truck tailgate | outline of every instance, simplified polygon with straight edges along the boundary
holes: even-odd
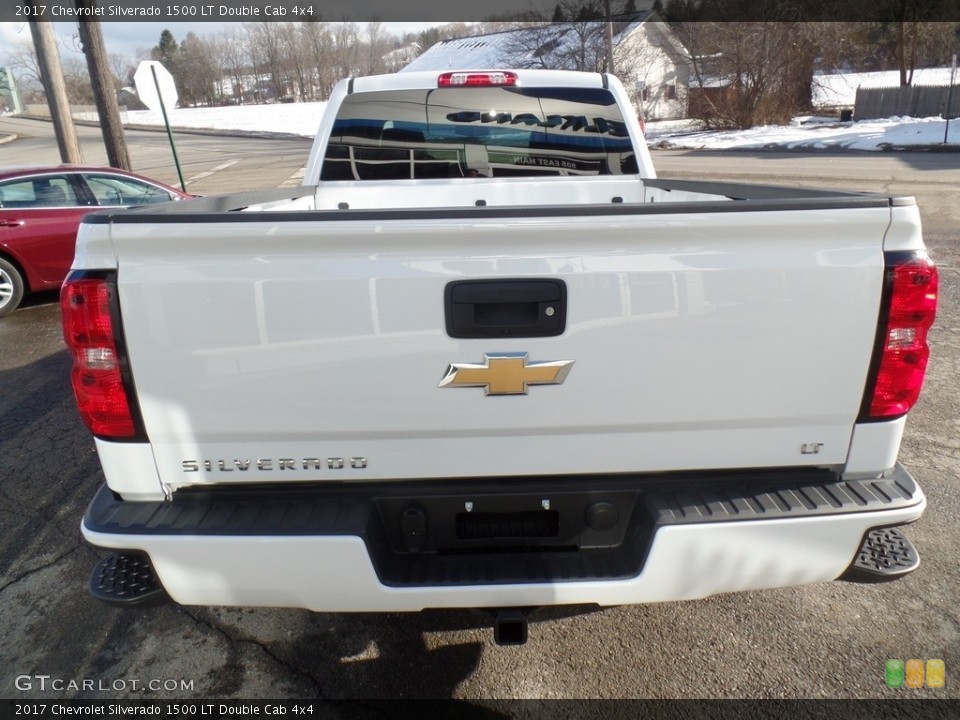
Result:
[[[664,212],[586,209],[579,212],[449,211],[390,218],[372,213],[246,213],[216,218],[167,216],[163,222],[111,225],[123,324],[139,404],[162,482],[174,487],[205,483],[470,477],[798,466],[842,466],[846,459],[874,347],[883,279],[883,241],[891,210],[878,206],[769,212]],[[561,280],[566,296],[564,332],[545,337],[454,338],[448,333],[445,291],[451,281]],[[545,378],[523,367],[562,363],[562,384],[536,384]],[[476,365],[457,382],[441,383],[457,365]],[[500,395],[493,378],[519,384],[520,393]]]

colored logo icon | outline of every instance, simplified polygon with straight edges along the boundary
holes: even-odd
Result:
[[[921,688],[925,685],[929,688],[945,688],[945,662],[941,659],[932,659],[925,662],[920,659],[909,659],[905,662],[899,659],[887,659],[885,666],[885,683],[887,687],[892,688],[908,687],[913,688]]]
[[[939,659],[932,659],[927,661],[926,670],[926,683],[928,688],[943,688],[945,685],[945,664],[943,660]]]
[[[898,659],[887,659],[885,667],[885,682],[888,688],[898,688],[903,685],[905,678],[905,669],[903,661]]]
[[[923,687],[924,681],[924,664],[922,660],[916,659],[908,659],[905,665],[906,686],[912,688],[919,688]]]

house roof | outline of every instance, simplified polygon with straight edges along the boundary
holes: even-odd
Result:
[[[577,34],[574,30],[575,23],[552,23],[481,35],[441,40],[429,48],[400,71],[412,71],[463,69],[485,69],[544,66],[558,67],[541,58],[551,55],[558,57],[575,45]],[[617,44],[655,14],[651,9],[615,18],[613,44]],[[605,21],[593,21],[587,24],[592,30],[603,29]]]

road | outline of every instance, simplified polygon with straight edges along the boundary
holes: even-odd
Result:
[[[205,195],[250,189],[253,182],[255,187],[276,187],[287,182],[300,184],[296,174],[304,165],[310,148],[311,139],[289,136],[265,134],[261,137],[213,135],[177,132],[173,134],[188,192]],[[16,134],[18,140],[0,146],[0,166],[11,166],[41,164],[58,164],[60,160],[52,124],[47,121],[0,116],[0,134]],[[180,186],[169,141],[165,132],[153,130],[126,130],[125,135],[134,171],[175,186]],[[107,163],[100,128],[89,125],[77,125],[82,163],[100,165]]]
[[[920,569],[904,581],[874,586],[833,583],[770,591],[730,594],[692,602],[618,608],[545,610],[535,617],[526,646],[497,648],[485,618],[468,612],[433,612],[411,615],[330,615],[295,610],[164,607],[122,612],[91,601],[84,586],[98,554],[81,543],[77,523],[102,477],[90,438],[77,417],[67,378],[69,363],[62,345],[57,308],[47,296],[0,322],[0,604],[0,697],[299,698],[596,698],[657,697],[960,698],[960,615],[958,611],[960,518],[960,399],[956,390],[960,369],[960,155],[881,154],[867,155],[709,153],[656,151],[653,158],[662,175],[839,187],[917,195],[924,216],[925,236],[941,266],[941,311],[932,335],[933,355],[924,396],[910,417],[901,455],[928,495],[928,512],[908,532],[924,559]],[[193,175],[214,171],[197,181],[197,193],[277,185],[297,174],[308,151],[305,141],[210,137],[182,134],[177,141]],[[946,689],[886,689],[882,678],[887,658],[943,658],[947,672]],[[130,133],[136,168],[168,182],[172,171],[163,134]],[[0,146],[0,165],[13,156],[49,162],[50,137],[30,137]],[[106,680],[108,688],[60,691],[40,687],[39,674],[68,680]],[[142,693],[133,687],[153,679],[192,682],[192,689]]]

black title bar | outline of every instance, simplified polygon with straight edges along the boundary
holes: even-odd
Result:
[[[555,3],[548,0],[446,0],[442,3],[435,0],[231,0],[176,0],[95,0],[93,11],[77,9],[73,0],[0,0],[0,22],[32,21],[74,22],[83,19],[105,22],[288,22],[292,21],[357,22],[429,22],[434,23],[506,20],[550,20]],[[692,21],[795,21],[818,22],[843,21],[912,22],[960,22],[960,0],[946,0],[932,5],[924,0],[905,0],[905,6],[898,2],[853,3],[845,0],[702,0],[685,6],[684,14],[670,19]],[[640,12],[652,8],[653,0],[635,0],[635,6]],[[616,13],[622,3],[613,2],[613,9]]]

